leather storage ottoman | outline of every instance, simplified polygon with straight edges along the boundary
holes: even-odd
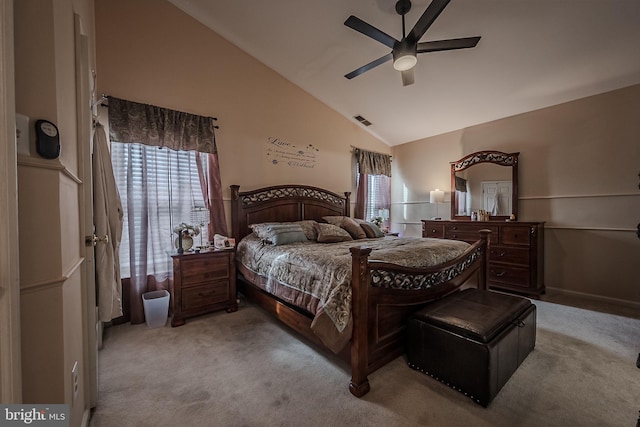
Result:
[[[408,321],[407,356],[409,366],[433,377],[470,397],[486,408],[535,346],[536,334],[536,306],[525,298],[476,289],[467,289],[430,304],[413,315]]]

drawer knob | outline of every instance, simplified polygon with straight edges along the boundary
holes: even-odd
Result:
[[[501,277],[505,275],[505,271],[495,272],[494,270],[493,272],[496,277]]]
[[[201,292],[198,294],[200,298],[201,297],[207,297],[211,296],[215,294],[215,290],[210,290],[212,291],[205,292]]]

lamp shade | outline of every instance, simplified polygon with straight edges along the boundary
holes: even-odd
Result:
[[[440,203],[444,202],[444,191],[438,190],[440,189],[436,189],[431,191],[430,192],[430,202],[431,204]]]

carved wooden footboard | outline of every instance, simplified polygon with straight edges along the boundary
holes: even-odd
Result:
[[[350,363],[352,377],[349,386],[351,393],[360,398],[370,390],[368,375],[377,369],[404,353],[404,341],[405,321],[411,313],[427,303],[465,287],[485,288],[486,276],[487,231],[482,231],[480,239],[459,257],[437,267],[421,269],[368,260],[371,249],[358,247],[351,248],[352,260],[352,314],[353,330],[349,348],[340,355]],[[320,188],[298,185],[282,185],[239,193],[239,186],[232,186],[232,225],[233,235],[238,241],[251,232],[249,224],[268,222],[286,222],[312,219],[322,221],[323,215],[349,215],[349,193],[344,193],[344,197]],[[238,288],[247,297],[316,344],[324,345],[311,329],[312,315],[304,310],[277,299],[252,284],[239,264]]]
[[[405,325],[408,316],[427,303],[467,287],[475,287],[486,289],[486,255],[489,231],[482,230],[481,239],[473,245],[461,256],[436,268],[421,269],[368,260],[371,249],[352,248],[352,306],[353,328],[350,359],[352,375],[350,383],[350,392],[360,398],[370,390],[367,375],[404,353]]]

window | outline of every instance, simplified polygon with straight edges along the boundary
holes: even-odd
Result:
[[[174,241],[178,236],[171,230],[181,222],[200,226],[208,223],[208,212],[205,207],[199,178],[195,151],[179,151],[147,145],[111,142],[111,153],[114,175],[122,203],[124,214],[123,232],[120,247],[120,261],[122,277],[153,274],[160,279],[168,278],[172,271],[172,261],[169,254],[175,250]],[[200,245],[199,236],[194,239],[194,246]],[[206,174],[206,162],[202,164]]]
[[[390,177],[383,175],[367,175],[367,198],[365,208],[365,219],[369,221],[375,217],[381,217],[383,222],[383,227],[389,227],[390,195]]]
[[[389,226],[391,160],[391,156],[386,154],[359,149],[355,149],[354,153],[356,169],[357,187],[355,210],[354,215],[359,218],[381,224],[385,228]],[[372,221],[375,218],[379,220]]]

